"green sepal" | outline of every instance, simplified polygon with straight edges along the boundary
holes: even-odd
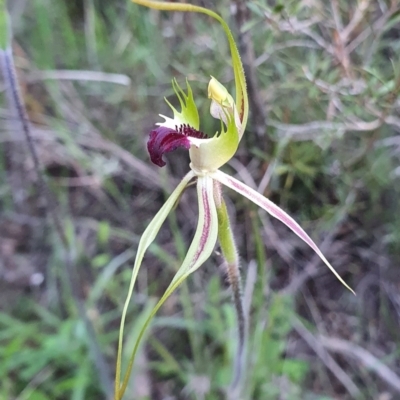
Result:
[[[214,12],[206,8],[186,3],[174,3],[162,1],[140,0],[132,0],[134,3],[154,9],[170,11],[195,12],[205,14],[217,20],[221,25],[226,35],[230,49],[235,82],[236,96],[236,105],[241,123],[241,128],[239,132],[240,138],[242,137],[247,123],[249,111],[249,104],[245,76],[241,58],[233,36],[228,25],[223,18]]]
[[[197,186],[199,213],[198,223],[194,238],[190,246],[183,262],[169,286],[148,317],[140,331],[130,358],[128,369],[121,387],[116,388],[115,400],[120,400],[125,392],[127,386],[130,373],[141,340],[147,328],[159,309],[169,297],[189,275],[199,268],[211,255],[217,241],[218,227],[217,213],[213,196],[213,179],[207,176],[198,178]]]
[[[137,348],[136,346],[133,355],[131,355],[122,385],[120,385],[121,377],[121,367],[122,353],[123,335],[126,316],[129,304],[132,298],[133,290],[139,270],[141,266],[144,255],[147,249],[154,240],[161,226],[167,217],[172,208],[189,182],[194,177],[194,173],[191,170],[182,180],[149,224],[140,239],[137,252],[127,297],[124,306],[122,314],[119,336],[118,351],[116,368],[115,389],[115,400],[121,399],[125,391],[132,368]]]

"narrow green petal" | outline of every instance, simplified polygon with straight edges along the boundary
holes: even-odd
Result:
[[[142,236],[139,243],[132,275],[127,298],[123,310],[120,327],[117,359],[115,385],[115,399],[120,399],[120,393],[121,365],[122,353],[123,335],[126,316],[128,308],[132,295],[135,283],[144,255],[147,249],[154,240],[158,232],[169,213],[183,191],[189,182],[194,176],[194,174],[191,170],[183,179],[147,227]],[[128,366],[124,381],[129,377],[133,364],[133,359],[131,359]]]

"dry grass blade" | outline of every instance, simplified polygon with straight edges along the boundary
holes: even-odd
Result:
[[[356,360],[362,364],[366,368],[373,371],[384,381],[399,393],[400,393],[400,378],[396,373],[368,351],[352,342],[346,341],[341,339],[322,336],[319,336],[318,339],[325,348],[331,351],[343,354],[348,357]]]
[[[26,78],[27,82],[34,82],[42,80],[63,80],[91,82],[100,82],[111,83],[125,86],[129,86],[131,84],[131,80],[127,75],[109,73],[94,71],[65,70],[56,70],[52,71],[48,70],[49,71],[37,71],[31,74]]]
[[[351,395],[355,398],[361,394],[360,390],[357,386],[351,379],[348,375],[339,365],[329,354],[323,347],[323,343],[320,341],[319,337],[314,336],[296,317],[293,321],[293,326],[296,331],[316,353],[320,358],[326,366],[336,377],[342,384]]]

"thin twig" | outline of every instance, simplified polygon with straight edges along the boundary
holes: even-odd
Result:
[[[352,18],[346,27],[342,30],[341,30],[340,34],[343,40],[347,42],[349,37],[351,34],[358,26],[363,20],[368,10],[370,10],[370,0],[361,0],[358,5],[357,5]]]
[[[314,121],[303,124],[286,124],[269,119],[269,124],[277,129],[278,133],[281,138],[286,137],[296,141],[312,140],[321,135],[321,131],[336,133],[336,135],[341,135],[347,132],[355,131],[358,132],[368,132],[376,130],[385,123],[389,124],[393,124],[394,120],[389,118],[383,120],[379,118],[372,121],[368,121],[356,120],[343,122],[319,121]]]
[[[114,157],[123,164],[124,170],[130,173],[128,168],[135,172],[134,177],[145,187],[154,189],[154,187],[161,188],[165,186],[164,179],[156,170],[149,166],[143,161],[135,157],[129,151],[124,149],[116,144],[102,137],[96,129],[90,124],[82,135],[77,136],[75,142],[79,145],[85,148],[107,153]],[[48,141],[55,144],[59,142],[57,132],[50,129],[37,126],[30,124],[31,133],[33,140]],[[16,142],[25,140],[19,133],[19,132],[11,127],[11,130],[15,133],[12,137],[0,136],[0,143],[9,142]],[[166,187],[174,187],[176,179],[170,177]],[[3,113],[0,111],[0,118],[10,118]],[[88,120],[83,120],[79,125],[82,126]],[[17,118],[12,119],[17,121]]]
[[[370,35],[375,33],[378,35],[382,33],[382,29],[385,25],[390,17],[396,12],[398,11],[398,7],[395,6],[395,2],[393,2],[391,8],[386,12],[372,24],[367,26],[367,28],[360,33],[357,37],[348,44],[346,49],[349,54],[359,47]]]

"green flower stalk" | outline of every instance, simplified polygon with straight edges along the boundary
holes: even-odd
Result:
[[[248,118],[249,108],[245,77],[241,60],[232,34],[227,24],[219,15],[208,9],[188,4],[173,3],[145,0],[131,0],[135,3],[151,8],[160,10],[202,13],[216,19],[221,25],[229,42],[235,85],[235,100],[224,86],[212,76],[208,86],[208,97],[211,101],[210,114],[221,122],[221,129],[212,136],[208,136],[200,130],[200,119],[189,83],[185,82],[188,90],[184,91],[174,79],[172,85],[180,104],[180,112],[167,102],[172,109],[173,117],[162,116],[165,120],[157,124],[157,128],[151,131],[147,145],[151,160],[160,167],[164,166],[163,154],[174,150],[180,146],[189,150],[190,162],[190,170],[170,196],[144,231],[139,243],[128,294],[121,318],[115,385],[115,400],[121,399],[126,389],[140,340],[155,314],[174,290],[210,257],[218,240],[226,263],[228,278],[233,291],[234,304],[238,315],[239,337],[238,357],[233,380],[233,387],[237,384],[241,374],[246,332],[246,319],[242,305],[238,254],[221,190],[222,184],[246,197],[274,217],[282,222],[311,247],[342,284],[351,290],[334,269],[313,241],[297,222],[278,206],[251,188],[220,170],[235,154],[245,130]],[[197,182],[197,192],[199,213],[197,227],[193,240],[181,265],[165,292],[152,311],[142,328],[128,363],[127,370],[121,380],[121,365],[124,323],[136,280],[146,250],[154,240],[162,224],[186,187],[194,178]]]

